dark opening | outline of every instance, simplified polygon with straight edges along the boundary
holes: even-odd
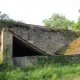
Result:
[[[41,53],[37,51],[25,44],[25,43],[14,36],[13,37],[13,57],[17,57],[30,56],[43,55],[45,54],[41,54]]]

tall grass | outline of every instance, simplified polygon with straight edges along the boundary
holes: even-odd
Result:
[[[80,77],[80,64],[72,63],[73,64],[69,64],[62,66],[64,65],[58,64],[52,64],[46,65],[48,64],[41,65],[29,66],[24,69],[23,70],[18,67],[10,67],[9,65],[5,64],[4,63],[1,67],[0,65],[0,80],[75,80],[76,78],[80,78],[79,75]]]

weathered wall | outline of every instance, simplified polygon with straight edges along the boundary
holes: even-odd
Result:
[[[5,62],[9,63],[12,67],[13,63],[13,58],[12,60],[13,54],[12,56],[13,52],[13,49],[12,51],[13,47],[13,36],[7,31],[6,31],[3,29],[1,33],[1,54],[3,58],[3,62]]]
[[[36,64],[37,62],[37,57],[35,56],[26,56],[22,57],[13,57],[13,62],[15,65],[20,67],[23,68],[27,66],[38,65]]]
[[[15,65],[21,67],[22,68],[26,68],[24,67],[29,66],[36,65],[34,66],[47,64],[54,63],[58,63],[62,65],[72,63],[76,63],[80,64],[80,55],[57,55],[53,56],[30,56],[18,57],[14,57],[13,60]]]
[[[26,28],[22,27],[17,27],[11,28],[15,33],[19,35],[24,39],[30,42],[39,48],[48,53],[54,55],[55,52],[64,46],[71,41],[76,38],[76,36],[74,32],[68,31],[61,31],[52,29],[48,28],[50,29],[39,26],[35,25],[37,26],[33,25],[29,25],[29,27],[24,27]]]

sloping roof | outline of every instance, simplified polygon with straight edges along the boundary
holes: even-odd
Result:
[[[9,28],[5,28],[1,31],[7,31],[15,37],[21,41],[30,48],[36,51],[36,52],[40,52],[38,53],[45,55],[49,55],[50,57],[50,54],[49,54],[44,51],[43,51],[37,47],[30,43],[26,40],[25,40],[20,36],[16,34],[11,30]]]

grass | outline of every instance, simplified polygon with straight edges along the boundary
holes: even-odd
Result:
[[[69,64],[62,66],[64,65],[56,64],[52,64],[46,65],[48,64],[40,65],[31,66],[24,68],[26,69],[21,69],[18,67],[11,67],[6,64],[5,64],[1,66],[0,67],[0,80],[78,80],[79,79],[80,80],[80,76],[79,78],[80,72],[80,64],[72,63],[73,64]]]

